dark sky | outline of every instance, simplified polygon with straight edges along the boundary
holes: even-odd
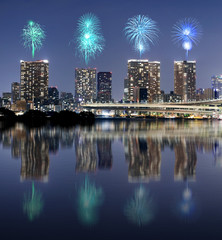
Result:
[[[206,88],[211,86],[210,79],[213,74],[222,74],[222,0],[183,0],[185,1],[176,0],[103,0],[0,0],[0,62],[1,74],[0,79],[1,83],[0,92],[10,91],[11,82],[16,81],[20,81],[20,59],[29,61],[32,60],[31,51],[23,48],[21,37],[22,28],[26,25],[28,20],[33,20],[44,26],[47,36],[42,49],[36,53],[34,60],[44,59],[48,59],[50,64],[49,69],[49,86],[58,86],[59,91],[65,91],[74,93],[74,76],[75,68],[85,66],[75,54],[75,45],[72,41],[76,27],[78,18],[85,13],[91,12],[98,16],[102,25],[102,31],[106,41],[106,45],[102,54],[90,62],[89,67],[96,67],[98,71],[112,71],[113,75],[113,97],[117,100],[121,99],[123,94],[123,80],[127,73],[127,59],[140,58],[127,41],[124,35],[123,30],[128,18],[141,14],[147,15],[157,22],[160,29],[160,36],[158,44],[152,47],[150,51],[144,54],[142,58],[147,58],[152,61],[161,61],[161,88],[167,92],[173,89],[173,60],[184,60],[185,52],[173,44],[171,35],[172,27],[180,18],[191,17],[198,19],[202,26],[203,31],[203,35],[199,45],[194,47],[190,53],[190,60],[197,60],[197,88],[202,87]]]

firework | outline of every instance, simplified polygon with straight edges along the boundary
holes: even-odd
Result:
[[[156,22],[147,16],[142,15],[138,15],[131,18],[129,18],[125,28],[125,34],[127,38],[134,46],[137,51],[139,51],[141,57],[141,54],[150,49],[150,43],[155,45],[156,39],[157,41],[159,31],[157,27]]]
[[[87,65],[90,59],[90,58],[94,58],[103,51],[105,43],[105,40],[101,32],[100,22],[98,18],[94,15],[90,13],[83,15],[79,18],[77,27],[76,38],[77,51],[79,54],[84,60]]]
[[[188,52],[192,49],[193,45],[197,45],[200,40],[202,33],[201,27],[200,26],[197,20],[192,18],[185,18],[185,19],[178,21],[173,27],[173,32],[172,30],[173,36],[173,41],[180,46],[182,46],[185,51],[186,49],[186,54],[188,58]]]
[[[40,24],[36,23],[33,21],[29,21],[27,25],[28,26],[25,26],[22,33],[22,37],[24,41],[23,45],[27,48],[31,48],[32,50],[32,56],[34,59],[35,52],[36,50],[40,50],[43,44],[43,40],[44,40],[46,36],[44,31],[41,27]]]

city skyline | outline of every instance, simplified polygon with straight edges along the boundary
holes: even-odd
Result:
[[[21,42],[21,30],[26,22],[32,19],[45,27],[46,31],[46,39],[41,51],[37,52],[34,60],[44,59],[48,59],[50,63],[49,84],[58,87],[62,92],[71,89],[74,94],[74,72],[76,67],[80,68],[85,66],[75,54],[75,45],[72,41],[74,32],[78,18],[83,14],[89,12],[93,12],[100,19],[104,36],[106,40],[106,46],[103,53],[90,63],[89,67],[96,67],[98,71],[113,71],[113,99],[120,100],[123,96],[123,91],[124,79],[127,73],[127,59],[140,58],[127,41],[124,35],[123,29],[128,18],[138,14],[144,14],[149,16],[157,22],[160,29],[160,34],[159,43],[148,52],[144,54],[143,58],[161,62],[161,82],[160,88],[168,92],[173,89],[173,64],[174,60],[184,60],[184,51],[173,45],[171,33],[173,24],[177,21],[185,17],[194,17],[203,25],[204,35],[199,45],[191,51],[189,60],[197,60],[197,88],[201,87],[206,88],[210,86],[210,80],[212,76],[221,74],[221,70],[222,56],[219,55],[222,50],[219,42],[220,36],[220,27],[217,18],[221,4],[218,0],[210,3],[205,3],[200,5],[200,1],[195,1],[195,3],[188,1],[185,5],[173,0],[166,2],[160,0],[149,4],[143,0],[136,3],[129,1],[125,4],[115,1],[111,3],[107,3],[97,0],[93,2],[89,1],[45,1],[47,2],[40,1],[37,6],[32,0],[28,5],[26,1],[17,2],[13,1],[1,3],[1,7],[2,13],[0,18],[3,23],[7,16],[5,13],[9,11],[14,17],[15,21],[2,25],[2,32],[4,32],[0,40],[2,48],[1,52],[3,57],[1,61],[2,70],[1,93],[9,91],[11,85],[7,82],[19,82],[19,69],[18,64],[20,59],[27,61],[32,61],[30,51],[23,49]],[[10,63],[10,72],[8,66]],[[75,6],[74,11],[72,6]]]

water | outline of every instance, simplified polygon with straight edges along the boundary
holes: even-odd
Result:
[[[95,125],[88,127],[79,126],[67,129],[48,126],[36,129],[29,129],[20,124],[0,132],[0,231],[1,239],[117,239],[121,238],[128,239],[221,239],[222,235],[221,225],[222,221],[222,121],[148,121],[139,120],[113,121],[106,121],[97,121]]]

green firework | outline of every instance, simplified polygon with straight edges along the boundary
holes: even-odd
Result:
[[[29,21],[27,25],[27,26],[24,27],[22,33],[22,38],[24,42],[23,44],[25,48],[29,48],[32,49],[32,56],[34,59],[35,52],[36,50],[40,50],[43,44],[43,42],[46,36],[44,31],[40,25],[41,24],[36,23],[33,21]]]
[[[84,60],[87,65],[89,61],[92,58],[94,58],[102,52],[104,48],[105,42],[105,40],[101,32],[101,28],[99,19],[93,14],[92,13],[88,13],[84,15],[83,15],[79,18],[78,23],[75,41],[76,43],[76,48],[78,53]]]

